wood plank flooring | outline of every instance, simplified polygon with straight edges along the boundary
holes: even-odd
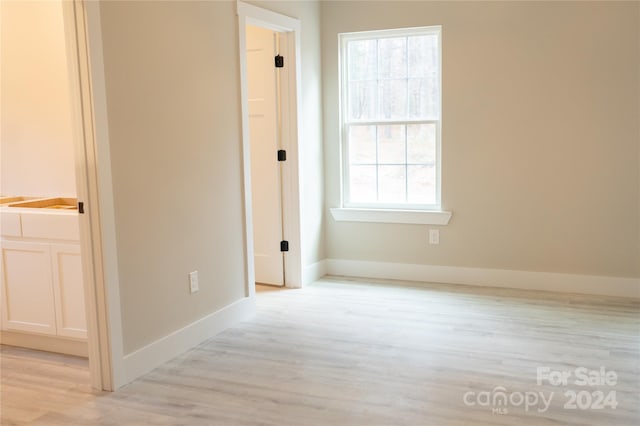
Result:
[[[383,282],[326,278],[299,291],[259,287],[257,316],[220,334],[115,393],[95,393],[90,390],[86,360],[3,346],[1,356],[1,425],[25,424],[56,425],[509,425],[640,425],[640,301],[600,297],[456,286]],[[576,386],[576,368],[615,370],[615,385]],[[536,382],[537,367],[572,374],[566,386]],[[615,391],[616,408],[590,409],[599,392]],[[483,404],[501,392],[508,397],[506,404]],[[572,390],[580,395],[574,410],[566,407]],[[551,400],[548,408],[539,400],[533,404],[534,394]],[[521,398],[528,398],[531,403],[527,408]]]

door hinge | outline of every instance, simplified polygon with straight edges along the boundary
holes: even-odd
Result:
[[[283,68],[284,66],[284,57],[280,55],[276,55],[275,58],[275,67],[278,68]]]
[[[78,212],[79,214],[83,214],[85,213],[84,210],[84,202],[78,202]]]
[[[277,158],[279,162],[284,161],[286,161],[286,150],[278,150],[277,153]]]
[[[288,241],[284,240],[280,242],[280,251],[283,252],[288,252],[289,250],[289,245]]]

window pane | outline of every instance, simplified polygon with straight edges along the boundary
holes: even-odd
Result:
[[[427,78],[416,79],[418,78],[409,79],[408,84],[409,117],[423,119],[438,119],[438,97],[437,80],[433,77]]]
[[[378,166],[378,201],[388,203],[402,203],[406,202],[406,185],[405,166]]]
[[[414,79],[416,78],[408,80],[409,117],[414,118],[434,118],[432,117],[428,117],[427,112],[427,97],[428,89],[426,79]]]
[[[361,80],[371,80],[377,78],[377,40],[359,40],[357,41],[352,41],[348,43],[348,77],[350,81]]]
[[[425,35],[421,36],[410,36],[408,39],[408,63],[409,77],[416,77],[420,78],[424,77],[437,75],[438,71],[438,47],[436,35]]]
[[[376,126],[351,126],[349,129],[349,164],[376,164]]]
[[[435,166],[426,166],[422,165],[418,166],[411,166],[407,166],[408,178],[407,186],[408,192],[407,202],[415,204],[436,204],[436,181]]]
[[[379,78],[406,78],[407,74],[407,40],[406,37],[394,38],[378,39],[378,62]]]
[[[435,26],[422,29],[413,29],[341,35],[346,41],[342,58],[346,61],[341,86],[346,102],[343,118],[346,125],[346,153],[344,161],[345,193],[348,197],[347,203],[379,205],[389,207],[406,203],[415,204],[435,204],[438,190],[436,179],[438,172],[437,129],[439,125],[441,92],[440,83],[440,32]],[[433,123],[413,124],[417,121],[434,121]],[[372,37],[367,40],[360,39],[368,35]]]
[[[387,126],[378,126],[377,143],[378,141],[378,162],[382,164],[404,164],[406,160],[405,151],[405,140],[406,134],[404,125],[391,125]]]
[[[381,80],[379,85],[380,97],[380,114],[379,118],[384,120],[395,119],[405,119],[407,116],[407,79],[395,79],[393,80]]]
[[[356,81],[349,83],[349,104],[350,118],[353,120],[374,119],[376,115],[377,95],[377,81]]]
[[[364,203],[376,201],[376,166],[365,166],[355,165],[349,167],[350,175],[350,185],[349,189],[350,193],[350,200],[353,202],[359,202]]]
[[[407,125],[407,161],[409,164],[424,163],[434,165],[436,157],[436,128],[435,124],[416,124],[414,125]]]

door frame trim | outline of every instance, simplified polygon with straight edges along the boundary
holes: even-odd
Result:
[[[69,2],[62,2],[72,101],[72,111],[74,123],[74,134],[77,192],[78,200],[85,203],[85,214],[79,216],[80,235],[87,322],[87,336],[91,385],[98,390],[112,391],[125,384],[122,365],[122,336],[115,227],[106,105],[106,99],[99,3],[85,0],[74,0]]]
[[[283,149],[287,150],[287,167],[283,168],[282,178],[283,220],[285,238],[289,243],[290,250],[285,253],[285,286],[289,288],[300,288],[302,284],[301,228],[300,209],[301,191],[299,177],[300,151],[297,144],[302,138],[301,127],[297,119],[301,116],[301,66],[300,62],[301,30],[300,20],[251,5],[238,0],[237,4],[241,93],[243,170],[244,184],[245,246],[246,296],[251,297],[255,296],[255,271],[253,257],[253,224],[249,122],[248,89],[246,46],[246,25],[252,25],[287,34],[288,39],[285,65],[289,71],[286,80],[287,89],[281,101],[288,103],[288,120],[283,120],[283,132],[287,134],[283,139]]]

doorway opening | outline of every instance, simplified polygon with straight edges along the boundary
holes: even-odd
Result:
[[[10,217],[19,220],[11,236],[3,233],[2,256],[2,300],[3,309],[2,328],[2,344],[84,357],[89,359],[88,375],[94,388],[107,390],[111,388],[107,355],[98,335],[97,305],[95,299],[96,272],[92,256],[98,243],[87,230],[89,222],[96,218],[87,208],[97,211],[97,203],[88,204],[87,185],[88,154],[85,149],[86,109],[90,107],[87,94],[82,98],[80,70],[83,58],[80,47],[83,40],[77,24],[84,23],[82,3],[61,2],[3,4],[3,21],[12,23],[4,31],[11,32],[11,42],[3,47],[3,55],[18,55],[11,63],[9,86],[13,91],[29,88],[29,96],[22,94],[18,103],[13,102],[11,121],[12,141],[43,141],[56,151],[56,158],[41,158],[48,150],[30,147],[30,156],[13,156],[12,161],[30,171],[25,162],[41,164],[48,162],[59,168],[38,167],[38,174],[29,178],[30,186],[12,186],[12,192],[19,188],[27,202],[7,204]],[[24,129],[39,135],[20,136]]]
[[[242,106],[246,246],[247,296],[255,296],[255,283],[294,288],[300,287],[302,282],[301,253],[299,166],[298,145],[300,127],[298,121],[300,103],[298,97],[299,91],[299,75],[300,21],[238,1]]]
[[[282,246],[285,240],[285,229],[283,221],[282,176],[286,160],[286,151],[283,146],[282,136],[282,123],[283,103],[282,82],[284,70],[284,56],[279,53],[286,42],[286,34],[253,25],[246,25],[246,47],[249,118],[250,134],[251,179],[253,216],[254,266],[256,283],[277,286],[284,286],[286,281],[285,270],[285,253]]]

